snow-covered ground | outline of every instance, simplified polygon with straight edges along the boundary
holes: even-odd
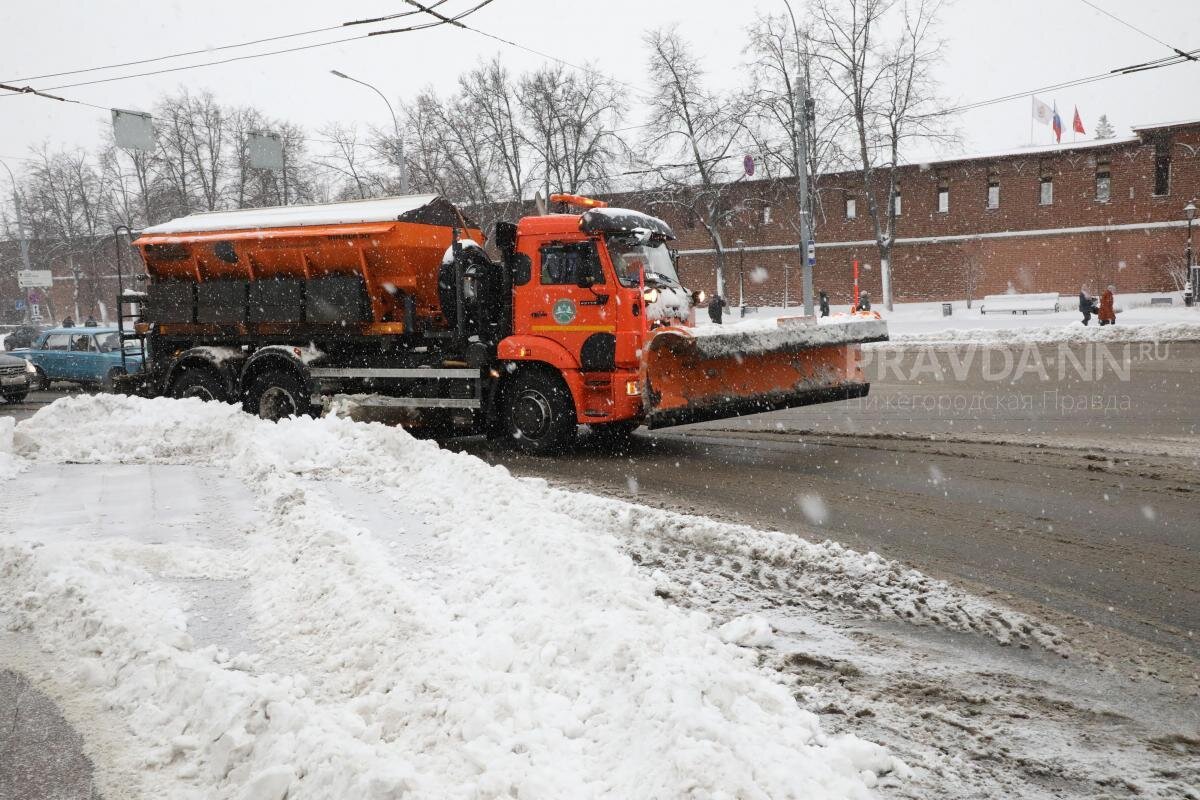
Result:
[[[980,314],[978,300],[968,309],[965,300],[951,301],[952,316],[944,316],[941,302],[917,303],[898,303],[891,313],[876,305],[887,324],[891,341],[897,343],[977,342],[986,343],[1081,341],[1163,341],[1200,340],[1200,307],[1187,308],[1183,305],[1181,292],[1117,295],[1115,304],[1119,311],[1117,325],[1101,328],[1094,316],[1089,326],[1083,327],[1075,296],[1061,297],[1062,312],[1015,314],[1008,313]],[[761,307],[741,316],[738,307],[727,310],[726,328],[755,327],[775,318],[803,314],[802,308]],[[1152,297],[1172,297],[1173,305],[1150,306]],[[711,326],[702,310],[696,317],[703,330]],[[847,313],[848,306],[832,305],[831,314]],[[824,321],[837,321],[836,315]]]
[[[619,546],[619,535],[660,523],[663,512],[557,491],[393,429],[333,418],[265,423],[222,404],[100,396],[60,400],[17,426],[0,419],[0,459],[10,497],[22,497],[34,521],[9,526],[0,542],[0,625],[43,656],[41,676],[51,694],[100,695],[107,743],[97,766],[108,787],[134,786],[133,797],[212,798],[583,797],[867,797],[881,776],[900,781],[910,770],[879,746],[852,736],[830,736],[743,647],[764,636],[757,622],[725,624],[668,602],[662,580],[638,568]],[[781,558],[802,558],[835,585],[892,614],[953,601],[957,593],[878,558],[839,549],[748,537],[741,546],[774,548]],[[977,600],[958,622],[1008,637],[1012,622]],[[679,522],[679,537],[719,535],[695,523]]]
[[[336,418],[266,423],[223,404],[104,396],[61,399],[19,425],[0,417],[0,470],[7,496],[29,513],[0,520],[0,666],[20,669],[57,702],[83,735],[105,797],[159,798],[689,798],[996,797],[1104,796],[1115,785],[1166,798],[1198,773],[1172,766],[1177,758],[1122,712],[1128,689],[1078,672],[1078,656],[1055,628],[873,554],[552,487],[413,438],[402,430]],[[1169,705],[1149,705],[1136,697],[1146,716],[1173,720]],[[820,497],[803,498],[807,515],[821,517]],[[1003,654],[1029,655],[1014,666]]]

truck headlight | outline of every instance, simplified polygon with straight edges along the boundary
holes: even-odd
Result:
[[[31,361],[25,358],[25,372],[31,374],[36,374],[36,368]]]
[[[707,299],[706,293],[702,290],[697,290],[692,293],[693,305],[701,305],[705,303]]]
[[[646,303],[653,303],[657,301],[659,297],[659,291],[655,288],[650,288],[645,290],[643,296]]]

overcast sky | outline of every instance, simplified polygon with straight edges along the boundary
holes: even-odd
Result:
[[[225,65],[61,90],[61,95],[106,107],[149,109],[158,95],[178,89],[211,90],[222,103],[254,105],[271,116],[290,119],[312,130],[333,119],[383,125],[391,121],[381,100],[367,89],[329,75],[333,68],[373,83],[392,98],[409,98],[427,84],[448,92],[460,71],[497,53],[515,72],[538,65],[542,58],[469,31],[446,28],[380,37]],[[405,9],[401,0],[333,4],[292,0],[204,0],[197,2],[42,0],[35,2],[0,1],[0,81],[222,45],[326,26]],[[1075,0],[960,0],[945,7],[941,32],[946,41],[940,75],[947,98],[963,102],[992,98],[1169,55],[1168,49]],[[479,29],[576,63],[587,62],[626,84],[644,85],[643,31],[672,23],[697,47],[715,88],[736,85],[745,29],[757,10],[782,11],[782,0],[719,2],[712,0],[565,2],[561,0],[496,0],[469,20]],[[1056,100],[1068,131],[1073,107],[1077,104],[1090,134],[1099,115],[1104,112],[1123,135],[1130,125],[1200,117],[1200,64],[1188,64],[1042,95],[1046,103]],[[0,98],[0,153],[15,170],[30,146],[47,140],[54,146],[94,146],[109,117],[98,109],[24,96]],[[1200,2],[1196,0],[1092,0],[1095,4],[1164,41],[1186,50],[1200,47]],[[956,121],[965,136],[961,151],[982,152],[1020,147],[1030,140],[1030,101],[1027,97],[963,114]],[[252,47],[79,76],[27,81],[40,88],[339,38],[361,30],[352,28]],[[1052,141],[1044,125],[1036,133],[1039,145]],[[464,8],[466,0],[451,0],[447,7]]]

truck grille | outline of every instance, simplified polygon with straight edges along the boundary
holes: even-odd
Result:
[[[0,366],[0,377],[10,377],[24,374],[25,368],[24,364],[14,366]]]

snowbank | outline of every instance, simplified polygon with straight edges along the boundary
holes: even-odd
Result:
[[[595,498],[548,490],[544,482],[514,479],[502,468],[413,439],[401,430],[331,418],[265,423],[220,404],[101,396],[62,399],[16,427],[14,448],[24,459],[55,463],[188,464],[221,467],[250,487],[262,522],[233,549],[155,544],[155,557],[131,561],[116,544],[51,542],[0,546],[0,619],[37,637],[56,669],[98,689],[116,714],[128,719],[129,755],[122,768],[142,781],[143,795],[182,798],[612,797],[781,798],[868,797],[876,775],[906,769],[877,746],[852,737],[827,737],[784,687],[756,667],[753,652],[728,642],[761,643],[770,637],[758,622],[716,630],[707,616],[682,610],[655,596],[655,582],[637,570],[601,517],[628,528],[639,516]],[[157,572],[165,562],[197,579],[239,577],[250,588],[243,600],[247,623],[262,652],[237,655],[195,643],[185,602]],[[397,508],[415,523],[365,526],[348,517]]]
[[[1093,325],[1085,326],[1079,321],[1065,324],[1009,329],[953,329],[916,333],[892,333],[889,344],[875,346],[904,346],[916,343],[970,343],[991,344],[1083,342],[1141,342],[1200,341],[1200,314],[1195,322],[1177,322],[1103,326]]]

